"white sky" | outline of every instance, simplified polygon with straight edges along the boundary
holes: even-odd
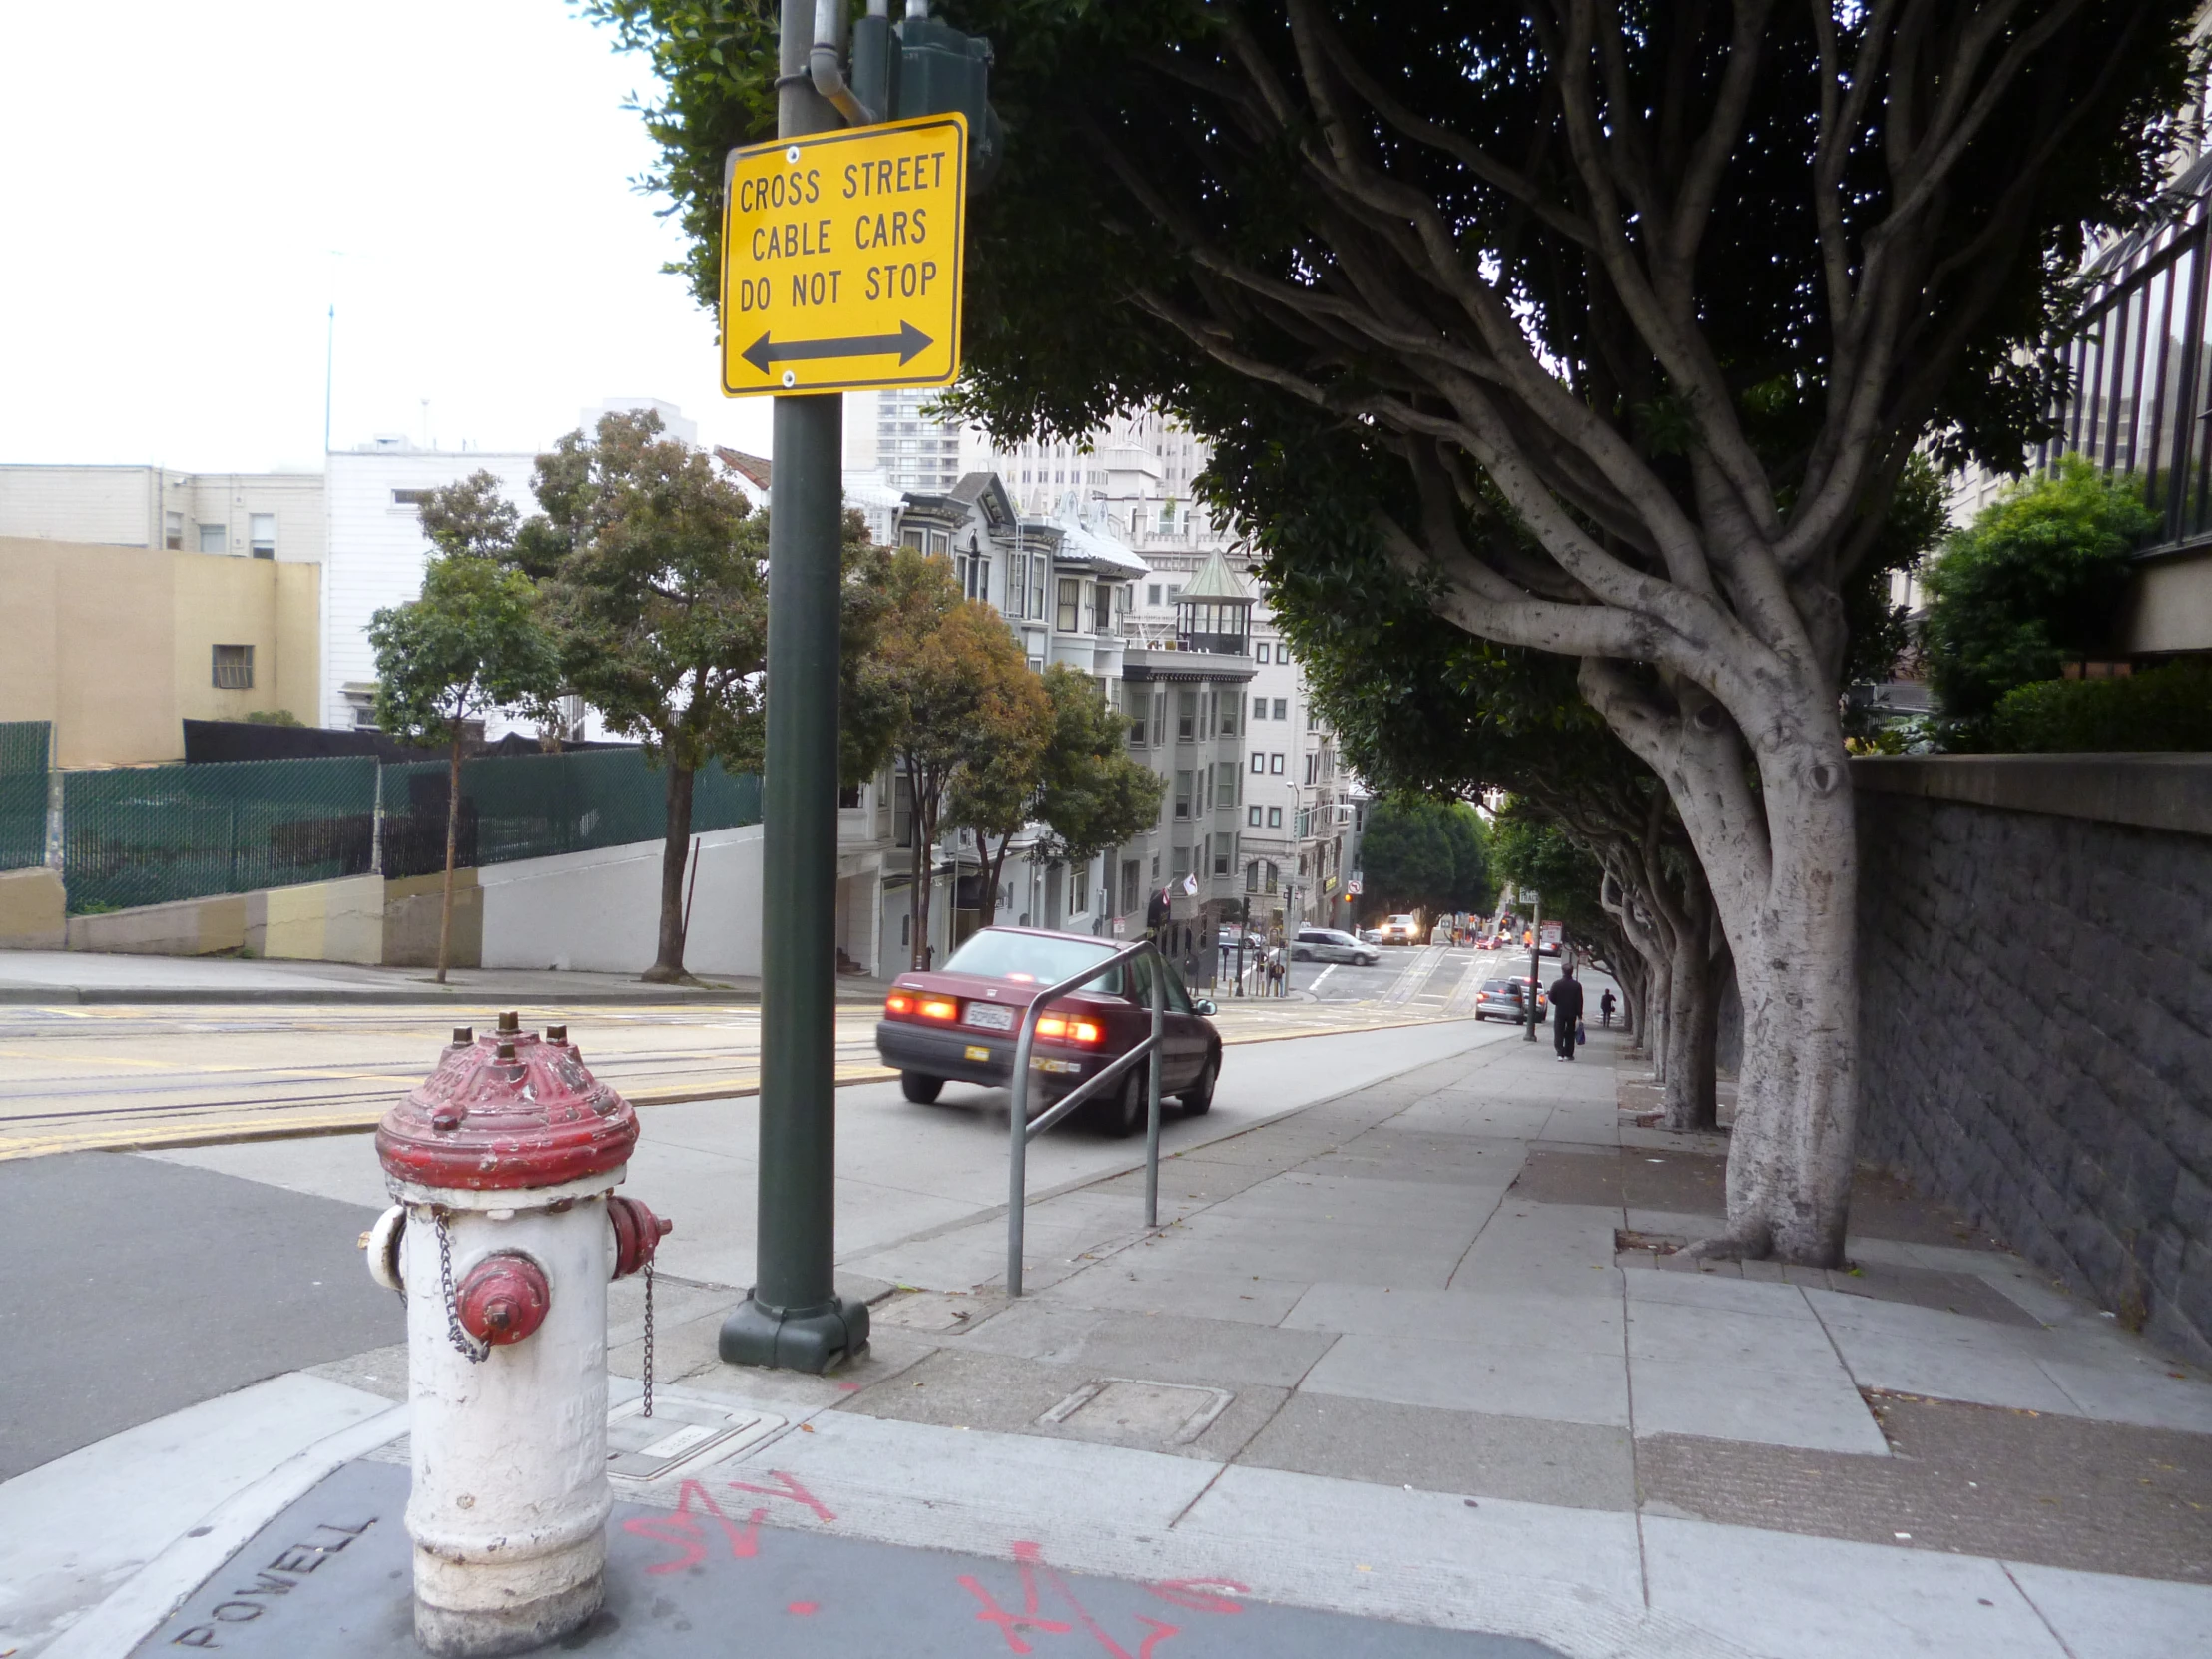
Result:
[[[541,449],[605,396],[655,396],[680,404],[705,439],[767,453],[768,400],[725,400],[718,391],[714,321],[660,266],[678,251],[674,230],[629,183],[653,161],[640,118],[621,104],[647,83],[646,65],[556,0],[109,0],[96,8],[5,0],[0,9],[0,462],[153,462],[199,471],[321,465],[326,307],[337,305],[331,445],[344,449],[383,431],[425,436],[448,448]]]

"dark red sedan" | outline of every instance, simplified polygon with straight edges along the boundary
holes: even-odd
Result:
[[[898,1070],[907,1100],[934,1103],[947,1079],[1009,1087],[1018,1025],[1039,991],[1111,956],[1118,946],[1091,936],[992,926],[973,934],[937,971],[899,974],[887,996],[875,1036],[883,1063]],[[1151,1029],[1151,974],[1163,965],[1141,955],[1054,1002],[1040,1018],[1032,1048],[1029,1111],[1034,1115],[1146,1039]],[[1215,1004],[1191,998],[1172,966],[1166,966],[1161,1090],[1194,1116],[1208,1111],[1220,1070],[1222,1041],[1208,1018]],[[1141,1060],[1078,1112],[1107,1134],[1126,1135],[1139,1131],[1146,1122],[1148,1065]]]

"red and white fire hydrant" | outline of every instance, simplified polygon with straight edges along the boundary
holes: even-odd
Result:
[[[437,1656],[516,1653],[576,1629],[601,1606],[611,1489],[607,1476],[607,1282],[649,1266],[668,1224],[636,1201],[614,1195],[639,1132],[633,1108],[587,1071],[563,1026],[525,1034],[515,1014],[502,1014],[495,1036],[459,1029],[432,1074],[384,1117],[375,1142],[396,1205],[367,1235],[370,1273],[407,1300],[413,1485],[405,1523],[414,1544],[414,1623],[420,1643]]]

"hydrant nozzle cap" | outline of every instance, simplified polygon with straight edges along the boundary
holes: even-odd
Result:
[[[519,1013],[514,1011],[501,1012],[498,1018],[498,1030],[503,1033],[512,1033],[519,1032]]]
[[[460,1026],[453,1029],[452,1041],[455,1046],[466,1046],[473,1042],[473,1031],[471,1027],[465,1026]]]

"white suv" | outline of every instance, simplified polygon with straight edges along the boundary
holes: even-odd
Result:
[[[1414,914],[1399,914],[1386,917],[1380,930],[1382,942],[1385,944],[1414,945],[1419,942],[1419,917]]]

